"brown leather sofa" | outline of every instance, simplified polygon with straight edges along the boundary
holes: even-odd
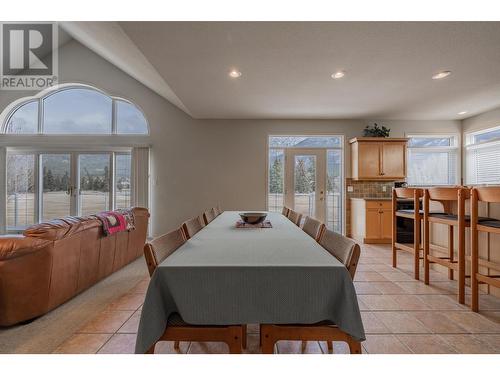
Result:
[[[26,229],[20,237],[0,237],[0,326],[8,326],[40,316],[55,308],[142,255],[146,239],[149,213],[146,208],[133,208],[136,229],[104,237],[100,220],[94,218],[68,217],[34,225]]]

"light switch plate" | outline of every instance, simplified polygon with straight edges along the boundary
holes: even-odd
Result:
[[[353,186],[347,186],[347,192],[353,192]]]

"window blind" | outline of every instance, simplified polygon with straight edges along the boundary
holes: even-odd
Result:
[[[451,149],[436,149],[414,148],[408,148],[408,176],[407,181],[409,185],[427,186],[442,185],[453,185],[457,184],[457,150],[453,148]]]
[[[496,141],[494,142],[489,142],[484,144],[468,146],[466,152],[466,174],[467,184],[475,185],[488,184],[500,184],[500,141]]]

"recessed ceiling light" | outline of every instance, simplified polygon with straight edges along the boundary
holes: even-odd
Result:
[[[451,73],[451,71],[442,71],[433,75],[432,78],[433,80],[437,80],[442,79],[449,76]]]
[[[457,115],[463,115],[467,113],[469,111],[462,111],[457,113],[459,114]]]
[[[238,78],[242,76],[242,75],[241,71],[234,69],[233,69],[228,73],[231,78]]]
[[[339,79],[345,76],[345,72],[343,71],[338,71],[334,73],[330,76],[334,79]]]

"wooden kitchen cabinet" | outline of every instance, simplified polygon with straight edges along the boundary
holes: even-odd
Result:
[[[391,243],[392,229],[392,202],[389,200],[383,200],[356,198],[351,198],[351,237],[363,242],[364,243]]]
[[[406,156],[407,138],[380,138],[366,137],[364,138],[355,138],[350,140],[351,150],[351,175],[354,180],[383,180],[387,181],[394,180],[401,180],[406,178]]]

